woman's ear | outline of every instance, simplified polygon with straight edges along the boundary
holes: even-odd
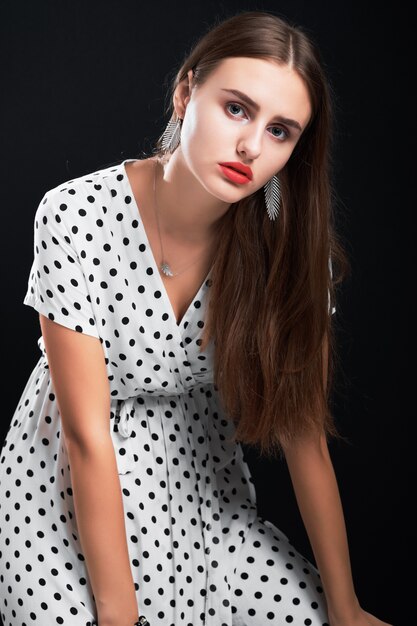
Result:
[[[175,90],[174,95],[174,106],[177,116],[182,119],[184,118],[186,107],[191,97],[193,73],[193,69],[190,69],[187,74],[187,77],[180,82]]]
[[[190,94],[193,86],[193,71],[191,68],[187,73],[189,89],[190,92]]]

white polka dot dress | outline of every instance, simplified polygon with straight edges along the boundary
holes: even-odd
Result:
[[[240,445],[230,441],[234,426],[225,416],[213,378],[213,342],[199,353],[210,274],[205,279],[178,325],[155,260],[125,170],[126,161],[64,183],[44,194],[34,219],[34,258],[24,302],[62,326],[99,338],[104,352],[111,392],[109,430],[114,444],[123,499],[129,554],[139,608],[153,626],[256,626],[288,624],[322,626],[327,624],[326,604],[317,569],[294,549],[285,535],[271,523],[257,515],[255,488]],[[22,392],[0,454],[0,611],[5,626],[44,625],[86,626],[96,624],[97,615],[74,510],[69,462],[42,335],[38,341],[41,354]]]

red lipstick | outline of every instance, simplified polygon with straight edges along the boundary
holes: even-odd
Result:
[[[233,167],[228,163],[220,163],[219,166],[223,174],[230,180],[235,183],[242,184],[248,184],[251,180],[248,175],[240,170],[239,171]],[[245,166],[244,167],[251,172],[249,173],[252,174],[251,170]],[[232,164],[235,165],[239,165],[239,167],[243,167],[239,164]]]
[[[253,175],[251,168],[248,166],[238,162],[223,162],[219,164],[233,169],[245,175],[252,181]]]

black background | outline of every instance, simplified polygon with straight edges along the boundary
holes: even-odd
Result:
[[[4,438],[26,381],[40,354],[36,342],[40,334],[38,313],[22,304],[33,256],[33,216],[44,193],[52,187],[125,158],[136,158],[153,143],[168,123],[163,114],[169,81],[194,43],[216,19],[222,19],[242,10],[268,10],[303,26],[319,44],[335,97],[337,125],[334,158],[334,182],[337,193],[337,223],[352,265],[352,275],[339,290],[335,317],[341,364],[333,400],[338,428],[350,443],[329,443],[345,511],[355,585],[362,607],[396,626],[415,624],[414,517],[412,482],[414,402],[415,250],[416,233],[412,225],[415,206],[414,155],[416,102],[411,93],[415,78],[412,58],[415,48],[411,15],[394,13],[371,3],[305,2],[204,2],[146,3],[122,0],[118,2],[3,2],[0,13],[2,57],[2,165],[0,169],[2,204],[3,363],[5,374],[2,426]],[[309,559],[314,559],[297,507],[285,462],[261,460],[255,451],[245,448],[257,489],[259,513],[280,527]]]

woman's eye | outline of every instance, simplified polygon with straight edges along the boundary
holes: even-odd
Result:
[[[235,107],[235,108],[243,110],[243,107],[239,105],[236,103],[229,103],[227,106],[227,108],[231,107]],[[234,113],[231,114],[234,115]]]
[[[286,130],[280,127],[272,127],[277,131],[279,131],[280,135],[273,135],[278,139],[286,139],[288,136],[288,134]]]
[[[273,126],[275,127],[271,127],[280,134],[276,134],[272,133],[274,138],[278,140],[278,141],[282,141],[287,138],[288,138],[289,134],[284,128],[276,126]],[[229,103],[225,106],[231,113],[233,117],[238,117],[238,115],[231,111],[232,107],[239,110],[244,111],[243,107],[237,103]]]

